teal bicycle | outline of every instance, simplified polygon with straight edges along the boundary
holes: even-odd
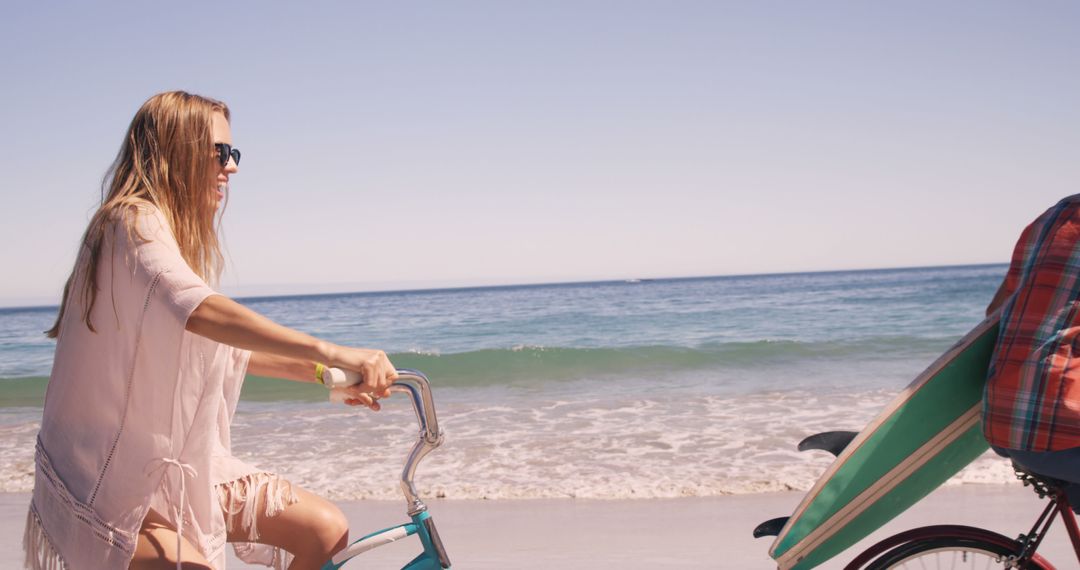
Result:
[[[424,457],[443,443],[443,433],[439,429],[429,382],[422,372],[404,369],[397,371],[399,376],[390,388],[391,392],[400,392],[409,395],[414,408],[419,426],[419,436],[408,457],[402,472],[400,485],[407,503],[407,514],[411,520],[407,523],[377,531],[354,541],[323,566],[323,570],[336,570],[358,555],[413,535],[419,538],[423,551],[415,558],[403,566],[401,570],[438,570],[451,568],[451,564],[426,505],[418,496],[412,480],[417,466]]]

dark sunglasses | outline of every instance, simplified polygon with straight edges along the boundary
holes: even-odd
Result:
[[[231,156],[237,166],[241,158],[241,153],[238,149],[232,148],[228,143],[215,143],[215,148],[218,154],[219,161],[222,167],[226,166],[230,157]]]

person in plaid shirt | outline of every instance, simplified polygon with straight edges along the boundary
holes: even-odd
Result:
[[[984,400],[983,417],[985,437],[995,450],[1034,472],[1070,482],[1068,492],[1074,508],[1080,507],[1080,198],[1080,194],[1065,198],[1042,214],[1024,230],[1017,243],[1007,275],[987,309],[989,315],[1001,309],[1000,333],[990,365]]]

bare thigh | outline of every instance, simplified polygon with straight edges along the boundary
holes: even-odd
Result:
[[[281,548],[295,556],[291,569],[309,568],[320,568],[331,555],[344,548],[348,543],[348,523],[338,506],[293,484],[293,491],[299,501],[285,507],[279,514],[266,516],[265,496],[258,497],[256,527],[259,535],[257,542]],[[249,542],[249,528],[232,528],[228,535],[229,542]]]
[[[181,552],[177,552],[177,532],[162,515],[153,510],[149,510],[139,531],[134,557],[129,567],[132,570],[175,570],[178,558],[182,554],[182,567],[186,570],[212,570],[210,565],[194,546],[185,539],[180,538]]]

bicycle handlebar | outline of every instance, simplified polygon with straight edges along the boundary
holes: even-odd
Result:
[[[427,507],[418,497],[413,481],[416,468],[420,461],[429,453],[443,443],[443,434],[439,428],[429,382],[425,375],[419,371],[408,369],[397,369],[398,379],[389,387],[390,392],[401,392],[409,395],[419,424],[419,439],[412,449],[402,472],[400,485],[408,503],[408,512],[410,516],[426,511]],[[331,387],[338,388],[361,382],[359,373],[329,367],[324,373],[325,384]],[[336,389],[331,396],[332,400],[337,401],[334,394],[338,394]],[[336,398],[344,398],[339,394]]]
[[[408,505],[408,514],[412,516],[428,510],[426,506],[418,496],[413,482],[413,478],[417,465],[426,455],[441,445],[443,441],[443,432],[439,429],[429,382],[425,375],[419,371],[407,369],[398,369],[398,379],[390,386],[390,391],[410,394],[419,427],[418,440],[411,450],[401,475],[401,487]]]

